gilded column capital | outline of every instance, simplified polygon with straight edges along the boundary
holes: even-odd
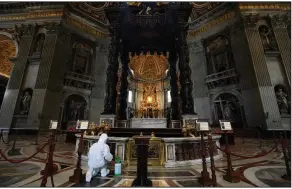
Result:
[[[256,28],[257,24],[260,19],[260,16],[258,15],[244,15],[242,18],[244,26],[246,27],[244,28]]]
[[[290,21],[287,15],[272,15],[274,16],[270,16],[271,24],[273,28],[286,28],[287,26],[290,22]]]

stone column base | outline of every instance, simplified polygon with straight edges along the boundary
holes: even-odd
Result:
[[[181,128],[181,121],[179,120],[171,120],[171,128]]]
[[[119,128],[128,128],[128,121],[126,120],[117,120],[116,123],[116,127]]]
[[[104,120],[104,122],[112,127],[116,127],[115,118],[116,120],[116,115],[114,114],[107,115],[101,114],[100,117],[100,125]]]
[[[183,122],[183,126],[187,124],[187,123],[192,124],[193,124],[196,122],[194,121],[198,119],[198,115],[192,114],[184,114],[186,115],[182,115]]]

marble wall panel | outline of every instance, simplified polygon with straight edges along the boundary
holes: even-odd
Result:
[[[15,109],[17,102],[19,91],[19,89],[12,90],[8,89],[7,89],[4,96],[3,101],[1,108],[0,115],[0,129],[9,129],[11,125]]]

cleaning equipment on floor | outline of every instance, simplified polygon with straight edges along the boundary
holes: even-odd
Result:
[[[115,160],[115,166],[114,170],[115,176],[117,176],[121,175],[121,159],[118,157],[116,157]]]

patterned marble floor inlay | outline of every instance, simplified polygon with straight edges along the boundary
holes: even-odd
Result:
[[[162,171],[164,172],[158,171],[160,172],[154,171],[148,171],[148,177],[182,177],[195,176],[192,172],[188,171]],[[136,171],[125,171],[124,177],[125,176],[135,176],[137,175]]]
[[[285,180],[281,178],[281,175],[283,175],[286,173],[286,169],[284,168],[264,168],[266,169],[261,169],[255,172],[255,176],[261,181],[266,184],[272,187],[291,187],[291,181],[289,180]]]
[[[117,184],[113,186],[116,187],[131,187],[132,183],[135,180],[133,179],[123,179]],[[169,187],[169,185],[163,180],[152,180],[152,183],[153,187]]]
[[[230,183],[223,180],[223,175],[226,173],[227,165],[226,157],[215,160],[217,183],[217,187],[291,187],[290,181],[284,180],[280,176],[286,173],[285,164],[282,152],[273,152],[261,157],[250,159],[232,157],[232,162],[233,168],[240,176],[240,183]],[[98,175],[92,178],[90,183],[83,182],[79,184],[71,183],[68,178],[73,174],[77,159],[74,153],[75,144],[67,143],[63,140],[58,140],[54,153],[54,164],[58,167],[58,171],[54,176],[54,182],[57,187],[130,187],[133,181],[137,175],[136,170],[136,166],[131,166],[123,165],[122,170],[122,175],[118,176],[114,176],[113,171],[113,166],[108,166],[111,171],[109,176],[103,178]],[[39,187],[41,182],[42,175],[40,175],[40,171],[44,168],[47,157],[47,146],[43,151],[30,160],[23,163],[15,164],[10,163],[0,158],[0,187]],[[174,168],[165,168],[161,166],[148,166],[148,177],[153,183],[153,187],[201,187],[197,180],[202,170],[202,164],[199,163],[194,165]],[[0,143],[0,149],[7,155],[9,159],[22,159],[30,156],[36,152],[47,141],[47,137],[40,137],[39,145],[32,145],[36,139],[32,137],[30,141],[17,141],[14,153],[8,154],[13,145],[12,141],[9,145]],[[245,156],[252,156],[256,154],[262,154],[263,150],[268,151],[273,147],[274,143],[272,140],[262,141],[261,147],[256,139],[246,140],[244,144],[241,138],[235,140],[235,145],[229,146],[234,154],[241,154]],[[84,173],[88,170],[87,159],[82,159],[81,165]],[[211,177],[210,163],[207,163],[208,170]],[[47,187],[51,187],[50,179],[48,178]],[[279,144],[279,151],[281,149]]]
[[[41,169],[40,168],[40,167],[33,164],[25,163],[16,164],[4,163],[0,163],[0,187],[7,187],[13,184],[17,183],[26,179],[33,176],[34,175],[39,173]]]

